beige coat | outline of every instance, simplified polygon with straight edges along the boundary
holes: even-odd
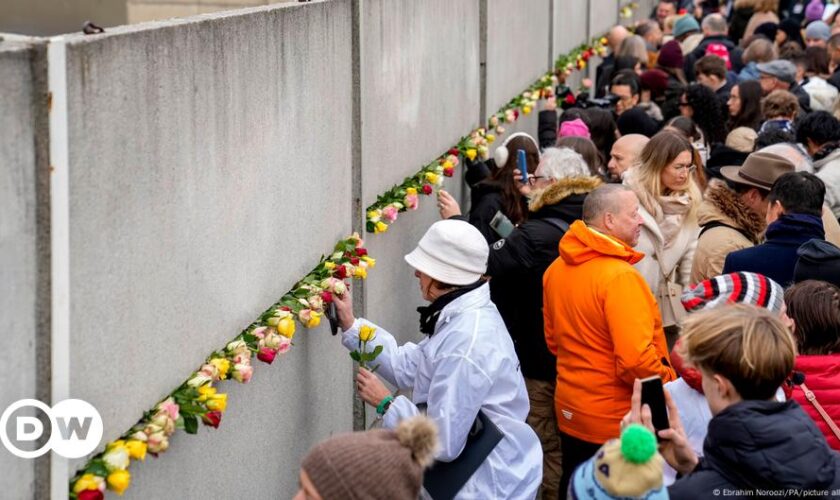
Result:
[[[639,210],[643,223],[639,241],[634,249],[639,252],[644,253],[645,257],[633,266],[638,270],[650,287],[653,293],[657,297],[661,314],[664,322],[674,317],[675,311],[667,310],[672,307],[670,301],[660,300],[658,293],[665,277],[669,277],[671,283],[675,283],[684,287],[690,284],[690,273],[697,242],[697,237],[700,230],[696,221],[686,221],[681,228],[673,244],[666,250],[664,238],[655,219],[644,207],[640,206]]]
[[[692,284],[720,275],[727,255],[732,252],[751,247],[760,242],[766,223],[740,201],[737,194],[720,181],[711,181],[698,214],[698,221],[701,228],[712,222],[719,222],[732,227],[714,227],[705,231],[700,237],[694,254],[690,280]],[[736,229],[731,228],[742,229],[749,237]]]

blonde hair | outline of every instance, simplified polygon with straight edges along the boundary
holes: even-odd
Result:
[[[769,12],[777,13],[779,9],[779,0],[756,0],[754,6],[754,13]]]
[[[639,198],[641,205],[655,218],[661,210],[658,198],[669,194],[661,180],[662,171],[666,168],[683,152],[691,153],[694,162],[693,148],[689,141],[679,132],[665,130],[654,135],[642,150],[636,167],[631,175],[630,183]],[[702,201],[702,193],[692,172],[688,177],[688,181],[683,190],[677,193],[685,193],[689,196],[690,206],[687,219],[693,220]]]
[[[734,304],[707,309],[690,315],[683,321],[681,342],[678,352],[686,361],[705,371],[726,377],[733,385],[741,397],[746,400],[769,400],[793,370],[796,349],[793,337],[777,316],[767,310],[750,305]]]

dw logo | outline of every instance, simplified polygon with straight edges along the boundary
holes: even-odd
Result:
[[[103,434],[103,424],[100,414],[91,404],[79,399],[67,399],[59,402],[52,408],[39,400],[31,399],[22,399],[9,406],[0,417],[0,441],[15,456],[26,459],[39,457],[52,449],[57,454],[66,458],[79,458],[87,455],[96,449],[100,442]],[[42,411],[48,418],[50,429],[46,431],[41,419],[30,415],[18,415],[12,420],[13,413],[26,413],[20,410],[27,408],[32,413],[33,408]],[[23,449],[19,446],[27,443],[34,444],[45,432],[49,433],[49,438],[43,446],[35,450]],[[9,435],[10,420],[13,424],[13,436]],[[34,446],[23,446],[29,448]]]

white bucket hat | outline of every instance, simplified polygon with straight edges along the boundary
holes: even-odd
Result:
[[[425,233],[414,250],[405,256],[405,260],[410,266],[440,282],[452,285],[467,285],[476,282],[486,273],[489,254],[489,247],[484,237],[474,226],[462,220],[450,219],[436,222]]]

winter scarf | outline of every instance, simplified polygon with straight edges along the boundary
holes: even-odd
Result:
[[[671,247],[679,232],[691,207],[691,201],[688,193],[686,193],[658,197],[659,206],[661,210],[655,216],[664,240],[666,249]]]
[[[420,330],[422,333],[430,336],[434,334],[437,321],[444,307],[458,298],[478,288],[486,283],[485,279],[481,279],[472,284],[460,287],[437,298],[428,306],[421,306],[416,308],[420,315]]]

